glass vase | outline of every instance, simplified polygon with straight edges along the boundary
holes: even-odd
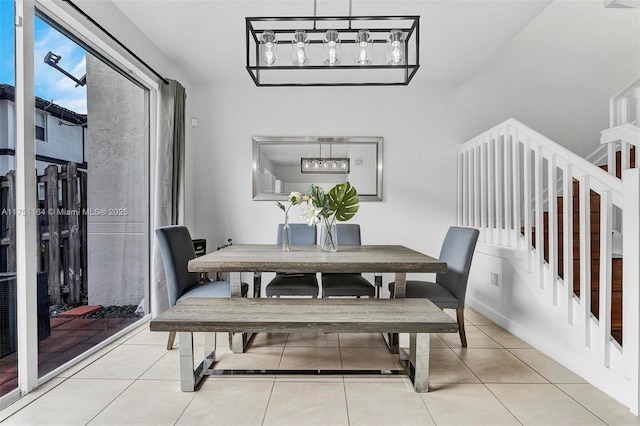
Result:
[[[282,233],[281,237],[282,245],[282,250],[285,251],[291,251],[291,228],[288,221],[288,214],[285,218],[284,224],[282,228]]]
[[[331,223],[330,225],[326,224],[322,227],[321,244],[321,250],[328,252],[335,252],[338,250],[338,246],[337,235],[336,230],[337,228],[335,223]]]

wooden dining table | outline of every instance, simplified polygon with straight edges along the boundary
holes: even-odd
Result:
[[[378,245],[340,246],[337,252],[325,252],[318,246],[292,246],[290,251],[284,251],[281,246],[273,244],[236,244],[191,260],[188,266],[190,272],[228,272],[231,288],[231,297],[241,297],[241,272],[324,273],[355,273],[395,273],[395,298],[404,298],[406,289],[406,273],[438,273],[447,271],[447,263],[401,245]],[[235,333],[232,339],[232,348],[234,352],[241,352],[248,339],[246,335]],[[398,353],[397,335],[395,339],[391,338],[388,342],[392,351]]]

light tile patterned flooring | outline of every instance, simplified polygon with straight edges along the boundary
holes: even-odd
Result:
[[[253,425],[601,425],[640,425],[640,420],[621,405],[541,353],[472,310],[466,309],[468,348],[461,348],[458,335],[450,334],[432,336],[430,393],[415,394],[409,380],[402,376],[209,376],[196,393],[180,392],[177,350],[165,351],[167,333],[150,333],[147,325],[114,343],[0,412],[0,423],[8,425]],[[218,353],[223,355],[218,367],[229,369],[341,369],[392,369],[398,366],[396,357],[390,355],[379,335],[293,334],[289,335],[258,335],[246,354],[234,354],[226,349],[226,335],[218,336]],[[203,342],[196,337],[196,349]]]

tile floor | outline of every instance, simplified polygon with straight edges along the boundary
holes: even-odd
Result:
[[[38,373],[42,376],[52,371],[137,321],[139,318],[102,318],[98,319],[54,317],[50,319],[50,335],[39,342],[38,353]],[[17,387],[17,353],[12,353],[0,359],[0,396],[4,395]]]
[[[266,376],[209,376],[195,393],[180,392],[177,350],[165,351],[166,333],[150,333],[147,325],[114,343],[0,412],[0,423],[8,425],[195,425],[473,425],[640,425],[640,420],[621,405],[561,366],[472,310],[467,308],[468,349],[461,348],[457,334],[432,335],[430,393],[415,394],[409,380],[402,376],[314,376],[288,375]],[[219,368],[294,369],[394,369],[399,367],[396,358],[388,353],[380,336],[371,334],[354,335],[340,334],[286,335],[257,335],[246,354],[234,354],[226,349],[226,335],[218,336]],[[203,342],[196,338],[196,348]]]

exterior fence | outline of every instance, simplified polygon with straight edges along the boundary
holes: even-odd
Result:
[[[0,248],[0,272],[16,272],[16,215],[21,214],[37,215],[39,228],[37,235],[40,248],[38,254],[38,272],[47,272],[50,303],[55,305],[66,304],[80,304],[86,301],[87,293],[87,243],[86,239],[87,219],[87,173],[79,170],[76,163],[70,162],[60,168],[56,165],[47,166],[43,175],[37,177],[38,187],[38,206],[35,211],[15,211],[15,172],[11,171],[5,176],[0,176],[0,209],[1,213]]]

